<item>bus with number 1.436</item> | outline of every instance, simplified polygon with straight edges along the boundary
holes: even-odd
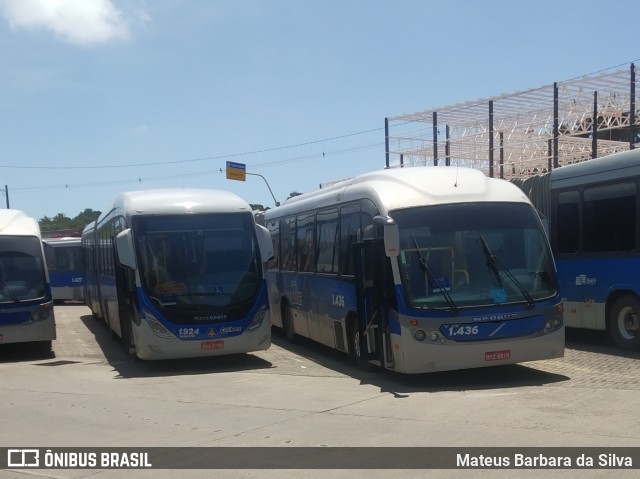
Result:
[[[290,198],[284,205],[266,211],[264,222],[271,235],[275,256],[268,264],[267,279],[273,325],[281,327],[291,341],[300,335],[349,354],[363,367],[381,368],[406,373],[420,373],[500,365],[560,357],[564,355],[564,331],[561,298],[553,259],[545,232],[535,208],[520,189],[506,181],[486,177],[480,171],[455,167],[412,167],[391,169],[364,174],[317,191]]]

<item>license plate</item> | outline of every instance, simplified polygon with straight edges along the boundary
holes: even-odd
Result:
[[[212,341],[202,342],[201,345],[201,350],[210,350],[223,349],[224,347],[224,341],[222,340],[218,340],[216,341]]]
[[[495,351],[485,352],[485,361],[490,361],[503,360],[510,359],[511,355],[511,351],[509,350],[503,350],[499,351]]]

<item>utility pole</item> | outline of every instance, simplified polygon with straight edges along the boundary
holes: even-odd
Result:
[[[8,187],[6,184],[5,187],[2,191],[4,194],[6,198],[6,208],[8,209],[10,208],[9,201],[9,194]]]

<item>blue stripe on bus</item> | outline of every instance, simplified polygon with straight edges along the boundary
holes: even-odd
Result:
[[[544,316],[535,316],[525,318],[502,321],[490,322],[463,323],[443,324],[440,328],[440,332],[448,339],[459,342],[464,342],[490,340],[523,337],[535,334],[544,330],[545,320]]]
[[[608,295],[615,290],[630,290],[640,295],[640,286],[638,282],[638,271],[640,267],[640,258],[634,257],[612,258],[593,258],[575,259],[562,257],[556,259],[560,289],[565,300],[576,302],[589,302],[604,303]]]
[[[70,272],[66,273],[54,272],[50,272],[50,281],[52,287],[81,287],[83,284],[83,274],[80,272]]]
[[[31,318],[31,310],[24,310],[22,311],[2,311],[2,314],[0,314],[0,325],[12,325],[21,324],[30,320]]]
[[[253,307],[246,317],[239,320],[234,320],[196,323],[182,324],[176,324],[169,321],[160,313],[146,293],[142,288],[138,288],[137,292],[139,301],[143,311],[148,311],[152,314],[161,322],[163,326],[174,334],[179,340],[209,340],[217,338],[226,338],[242,335],[259,310],[267,307],[267,292],[266,283],[263,279],[261,287]],[[200,314],[204,316],[208,314],[203,310]]]

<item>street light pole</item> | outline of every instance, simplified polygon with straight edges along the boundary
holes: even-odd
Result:
[[[275,206],[280,206],[280,204],[276,199],[265,177],[262,175],[254,173],[245,172],[247,176],[248,175],[258,176],[262,178],[267,186],[270,192],[275,204]]]

